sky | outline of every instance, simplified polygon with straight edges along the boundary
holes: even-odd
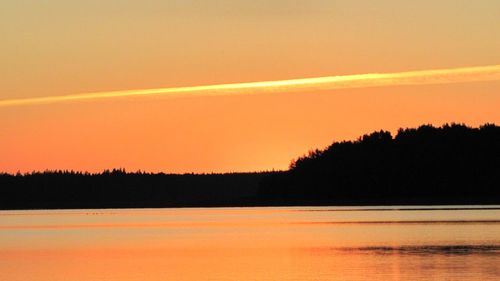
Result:
[[[281,0],[145,1],[67,1],[57,0],[37,1],[20,0],[0,2],[0,101],[54,97],[87,93],[104,93],[142,89],[157,89],[378,73],[392,73],[500,65],[500,2],[494,0],[388,1]],[[0,172],[69,169],[95,172],[112,168],[158,172],[223,172],[286,169],[291,160],[312,149],[325,147],[334,141],[351,140],[371,131],[383,129],[394,131],[401,127],[458,122],[474,126],[486,123],[500,123],[500,79],[455,83],[374,86],[367,87],[261,91],[228,91],[223,95],[176,96],[172,98],[152,95],[28,104],[20,106],[0,106]]]

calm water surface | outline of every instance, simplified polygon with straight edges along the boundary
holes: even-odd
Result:
[[[297,207],[275,208],[215,208],[34,211],[0,211],[0,280],[38,280],[42,281],[75,280],[238,280],[242,281],[251,280],[500,280],[500,206],[480,207],[418,207]]]

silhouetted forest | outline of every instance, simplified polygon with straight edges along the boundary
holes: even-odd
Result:
[[[59,171],[35,172],[23,175],[10,175],[6,174],[0,175],[0,209],[53,209],[76,208],[120,208],[175,207],[218,206],[247,205],[255,198],[259,182],[269,173],[238,173],[216,174],[157,174],[138,172],[127,173],[122,168],[97,174],[93,174],[70,171]]]
[[[356,141],[335,142],[324,150],[315,150],[291,163],[289,170],[282,173],[270,175],[262,180],[258,197],[276,204],[320,205],[325,204],[369,204],[487,204],[500,203],[500,127],[491,124],[487,124],[478,128],[470,128],[464,125],[452,124],[438,128],[428,125],[413,129],[400,129],[394,138],[389,131],[381,131],[362,136]]]
[[[388,131],[381,131],[362,136],[356,141],[335,142],[324,150],[314,150],[292,162],[289,170],[276,172],[212,174],[155,174],[140,172],[129,173],[120,169],[94,174],[70,171],[51,171],[12,175],[0,173],[0,209],[106,208],[142,207],[249,206],[298,205],[372,205],[443,204],[500,204],[500,127],[492,124],[487,124],[478,128],[471,128],[464,125],[452,124],[437,128],[427,125],[414,129],[400,129],[394,138]]]

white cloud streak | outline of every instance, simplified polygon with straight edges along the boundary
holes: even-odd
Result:
[[[54,96],[0,100],[0,107],[7,107],[27,105],[48,104],[66,102],[75,102],[79,101],[142,96],[183,97],[216,96],[227,95],[246,95],[281,92],[285,93],[301,91],[347,89],[352,88],[381,87],[407,85],[420,85],[443,84],[485,81],[500,81],[500,65],[483,66],[427,70],[387,73],[374,73],[308,78],[285,80],[238,83],[211,85],[131,90],[86,93]]]

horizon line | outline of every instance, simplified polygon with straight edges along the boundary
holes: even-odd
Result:
[[[4,170],[5,171],[0,171],[0,176],[6,175],[11,176],[25,176],[50,173],[77,174],[94,176],[114,173],[134,174],[153,175],[206,175],[248,174],[259,174],[283,172],[289,171],[291,167],[285,168],[270,168],[258,170],[254,170],[210,171],[195,171],[173,172],[157,170],[129,169],[125,167],[110,167],[97,170],[77,170],[66,168],[57,168],[53,169],[47,168],[43,170],[17,170],[16,172]],[[444,129],[456,126],[465,127],[471,130],[482,129],[488,126],[500,127],[498,124],[486,122],[480,125],[474,126],[463,123],[448,122],[438,126],[426,123],[416,126],[403,128],[403,127],[393,131],[398,133],[394,135],[390,132],[392,140],[396,140],[397,135],[400,130],[406,130],[410,129],[417,130],[426,126],[430,126],[435,129]],[[387,131],[382,129],[362,134],[357,138],[352,138],[349,140],[335,140],[332,144],[348,141],[355,142],[359,142],[363,136],[383,131]],[[299,158],[308,155],[304,154],[291,159],[294,161]],[[320,148],[315,149],[322,151],[328,148],[331,145]]]

